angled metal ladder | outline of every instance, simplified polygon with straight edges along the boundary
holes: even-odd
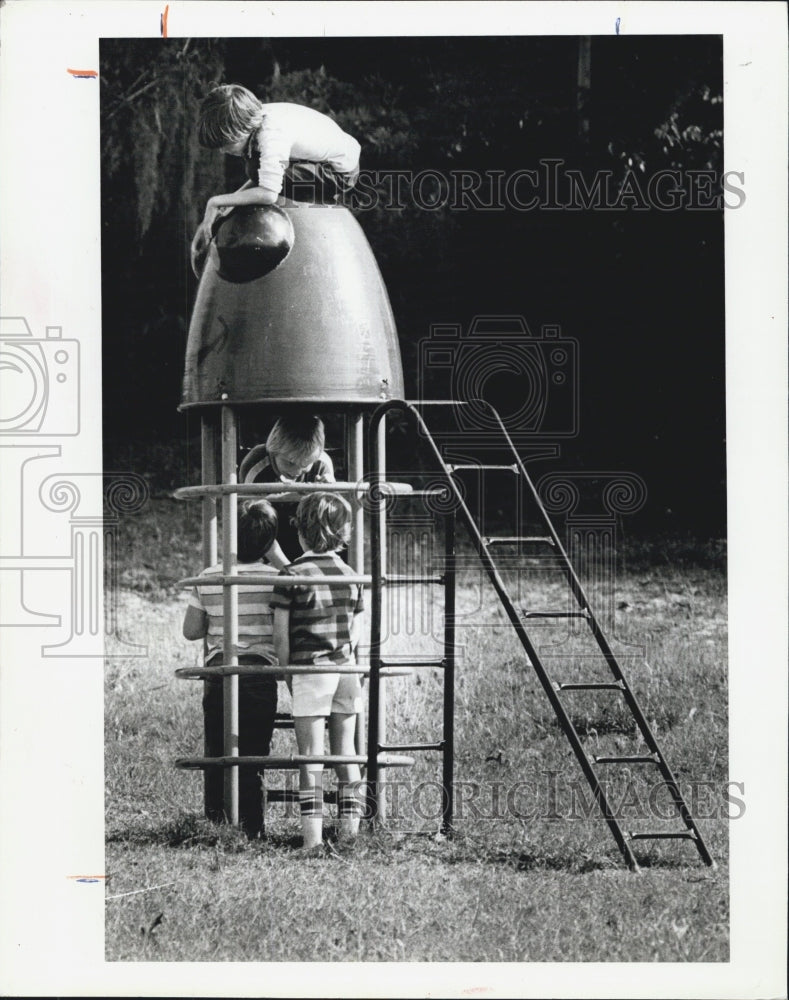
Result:
[[[382,404],[373,414],[370,434],[372,475],[384,483],[386,476],[380,450],[378,428],[386,414],[396,409],[410,413],[440,468],[456,510],[467,528],[477,553],[541,684],[626,863],[633,870],[640,869],[631,845],[636,840],[683,839],[692,841],[705,865],[716,865],[682,795],[674,775],[597,620],[578,577],[526,469],[497,411],[485,403],[513,463],[506,465],[455,465],[446,462],[420,410],[432,404],[393,400]],[[386,666],[381,657],[381,585],[385,580],[385,568],[373,556],[373,595],[379,598],[373,605],[370,659],[370,708],[368,738],[368,808],[375,810],[377,773],[376,752],[442,748],[444,755],[444,829],[450,830],[452,819],[452,739],[451,720],[447,731],[447,714],[452,712],[452,691],[454,630],[454,523],[448,524],[445,560],[445,585],[449,581],[445,611],[445,659],[441,665],[450,669],[445,677],[445,732],[443,746],[425,744],[393,747],[380,744],[377,717],[381,670]],[[509,469],[519,477],[537,511],[546,534],[537,536],[484,536],[457,483],[456,473],[469,469]],[[658,768],[684,828],[675,831],[625,832],[615,816],[597,771],[604,765],[640,765]],[[518,606],[507,588],[493,554],[495,546],[516,543],[548,544],[569,585],[577,610],[526,611]],[[585,621],[606,663],[612,679],[604,682],[557,683],[552,680],[527,632],[527,623],[533,619],[568,618]],[[635,755],[607,756],[589,755],[562,697],[564,692],[605,690],[620,694],[649,752]],[[386,490],[383,486],[371,498],[373,531],[381,531]]]

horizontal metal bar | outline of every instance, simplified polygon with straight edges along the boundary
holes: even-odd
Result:
[[[521,610],[520,613],[523,618],[546,618],[573,619],[578,618],[589,619],[590,615],[588,611],[570,612],[536,611],[529,611]]]
[[[615,690],[621,692],[625,690],[624,685],[620,682],[592,682],[588,683],[558,683],[554,685],[556,691],[587,690]]]
[[[174,675],[180,679],[206,679],[237,675],[242,676],[265,676],[317,674],[352,674],[369,676],[371,667],[354,664],[344,664],[330,665],[322,664],[274,665],[253,665],[246,664],[233,666],[177,668]],[[382,677],[408,676],[413,672],[407,667],[393,666],[381,671]]]
[[[638,833],[628,832],[627,837],[632,840],[653,839],[682,839],[697,840],[696,836],[693,832],[687,831],[679,832],[648,832]]]
[[[594,762],[598,764],[659,764],[660,762],[656,755],[635,755],[631,756],[597,756],[593,757]]]
[[[439,742],[421,742],[406,744],[388,745],[381,745],[378,749],[382,752],[392,752],[399,753],[415,751],[439,750],[443,751],[445,748],[444,740]]]
[[[365,482],[338,481],[329,483],[301,482],[257,483],[230,483],[184,487],[177,488],[172,495],[177,499],[192,499],[210,497],[220,497],[232,494],[244,496],[268,496],[275,500],[279,494],[305,494],[317,492],[331,492],[364,495],[370,491],[372,484]],[[374,484],[377,491],[385,496],[408,495],[414,493],[411,484],[386,480]]]
[[[372,577],[364,574],[304,575],[250,573],[241,575],[230,575],[214,574],[185,578],[178,583],[182,587],[203,585],[242,586],[240,585],[265,586],[338,586],[345,584],[371,585]]]
[[[463,470],[472,470],[479,471],[483,470],[490,471],[508,471],[517,475],[519,471],[516,463],[508,464],[488,464],[484,463],[476,464],[451,464],[447,463],[447,469],[452,473]]]
[[[294,769],[304,765],[319,764],[329,767],[345,764],[365,765],[369,759],[365,756],[357,755],[292,755],[276,757],[256,756],[235,756],[180,758],[175,761],[175,766],[181,769],[205,769],[211,767],[225,767],[254,766],[260,769]],[[414,758],[384,754],[378,756],[378,766],[383,767],[413,766]]]
[[[528,543],[545,543],[554,546],[554,540],[547,536],[482,536],[483,543],[488,546],[502,544],[514,544],[523,542]]]
[[[404,661],[400,664],[389,663],[389,662],[382,663],[381,673],[390,668],[401,668],[405,667],[410,668],[444,668],[446,665],[446,661],[442,659],[441,660],[425,659],[421,660],[411,659],[413,660]]]
[[[448,497],[451,493],[450,487],[443,487],[419,489],[412,489],[401,495],[408,499],[419,497],[432,497],[440,499]],[[391,499],[390,496],[385,499]]]
[[[397,585],[413,583],[414,584],[445,584],[445,575],[411,576],[394,574],[396,575],[385,575],[381,577],[382,584],[392,584]]]

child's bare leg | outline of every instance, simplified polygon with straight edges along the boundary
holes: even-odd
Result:
[[[299,796],[303,836],[305,849],[314,848],[322,843],[323,805],[322,764],[309,764],[299,767],[300,786]],[[324,756],[324,732],[325,720],[323,716],[294,717],[294,727],[299,754],[307,756]]]
[[[361,810],[361,802],[359,796],[361,778],[360,767],[356,764],[339,764],[335,766],[338,782],[338,795],[339,835],[341,839],[354,839],[358,833]],[[329,718],[329,732],[331,753],[335,755],[354,756],[356,752],[355,743],[355,731],[356,715],[332,713]]]

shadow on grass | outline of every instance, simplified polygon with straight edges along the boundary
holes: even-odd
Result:
[[[628,873],[624,859],[613,850],[599,855],[530,851],[515,846],[511,849],[492,848],[483,842],[463,837],[447,837],[386,829],[382,830],[363,830],[357,842],[356,857],[391,865],[416,858],[441,862],[447,865],[489,865],[511,869],[513,872],[583,874],[606,871]],[[107,843],[131,848],[150,847],[185,849],[212,849],[227,854],[260,853],[273,854],[292,853],[302,846],[301,834],[273,833],[251,839],[241,830],[228,824],[214,822],[193,814],[184,814],[171,821],[155,825],[138,823],[108,833]],[[697,868],[703,876],[712,870],[699,863],[697,857],[683,857],[676,855],[641,853],[636,856],[641,869],[673,871]],[[330,823],[324,829],[325,840],[331,843],[336,837],[336,831]]]
[[[131,823],[122,829],[110,832],[106,839],[107,843],[136,847],[146,846],[184,848],[218,847],[228,853],[239,853],[251,849],[255,842],[246,836],[243,831],[228,824],[216,823],[199,816],[188,814],[183,814],[170,821],[158,824]]]

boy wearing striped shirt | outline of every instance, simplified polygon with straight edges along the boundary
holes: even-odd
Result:
[[[337,554],[347,543],[350,535],[351,507],[340,494],[318,492],[305,496],[298,505],[295,520],[303,555],[293,561],[281,574],[315,577],[315,585],[275,586],[271,600],[274,616],[274,647],[280,663],[296,665],[353,665],[361,631],[362,587],[355,583],[320,583],[321,577],[354,575]],[[361,688],[358,675],[328,671],[320,674],[294,674],[290,682],[293,705],[292,711],[299,755],[324,756],[324,722],[328,716],[331,754],[353,757],[356,715],[361,708]],[[323,792],[321,763],[300,766],[300,808],[305,851],[316,854],[322,850]],[[359,797],[360,771],[358,764],[335,765],[338,783],[339,838],[345,841],[352,841],[358,833],[361,805]]]
[[[278,518],[273,506],[266,499],[239,505],[237,544],[237,574],[269,574],[272,584],[238,585],[238,662],[242,665],[272,665],[276,663],[273,641],[273,619],[269,604],[273,585],[277,577],[276,570],[263,560],[276,539]],[[277,706],[277,683],[274,675],[239,676],[239,755],[268,756]],[[223,585],[207,580],[193,589],[183,624],[183,635],[190,640],[206,638],[206,666],[221,666],[223,662]],[[250,767],[239,767],[239,820],[248,836],[254,838],[263,834],[264,826],[261,774]],[[206,757],[221,757],[224,752],[223,715],[223,680],[218,677],[206,680],[203,699]],[[216,821],[223,820],[223,768],[213,767],[205,770],[205,810],[208,817]],[[202,571],[203,576],[221,575],[224,567],[219,563]]]

